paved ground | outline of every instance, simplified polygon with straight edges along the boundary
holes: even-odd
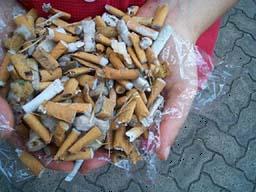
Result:
[[[221,30],[218,43],[216,50],[216,56],[218,61],[224,62],[215,69],[229,74],[224,87],[225,93],[214,105],[200,112],[191,112],[188,119],[173,148],[169,158],[166,162],[157,162],[157,174],[151,176],[156,178],[156,182],[152,184],[143,177],[146,169],[144,164],[140,165],[136,174],[130,175],[119,169],[113,166],[107,166],[97,171],[86,176],[76,177],[73,183],[69,184],[63,181],[64,174],[60,173],[54,174],[50,172],[44,175],[41,180],[32,178],[21,185],[7,185],[6,181],[4,177],[0,177],[1,192],[13,191],[36,192],[74,192],[115,192],[119,191],[126,192],[177,192],[181,191],[198,192],[256,192],[256,120],[255,116],[256,108],[256,0],[242,0],[238,6],[230,11],[225,17]]]

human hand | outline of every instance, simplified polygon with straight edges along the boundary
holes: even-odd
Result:
[[[170,55],[163,54],[164,59],[166,59],[171,63],[170,67],[171,75],[166,78],[167,85],[165,91],[165,104],[164,109],[167,113],[163,118],[160,127],[160,145],[157,151],[158,157],[163,160],[168,158],[170,148],[175,141],[175,139],[179,132],[182,126],[185,121],[191,107],[192,103],[197,91],[197,77],[196,56],[193,48],[193,44],[196,40],[194,34],[190,33],[186,25],[184,25],[180,22],[178,18],[181,13],[178,9],[178,1],[150,0],[140,9],[139,16],[145,16],[152,17],[158,5],[165,2],[169,4],[170,12],[166,22],[171,25],[174,30],[178,36],[172,36],[166,46],[164,50],[172,54]],[[178,47],[183,49],[179,50],[178,51]],[[184,38],[188,41],[183,41]]]

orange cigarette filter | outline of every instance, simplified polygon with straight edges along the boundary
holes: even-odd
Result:
[[[125,103],[116,116],[115,121],[117,125],[123,124],[125,125],[129,123],[132,118],[136,105],[136,99],[133,98],[129,100],[127,101],[129,102]]]
[[[102,53],[104,53],[106,49],[104,45],[99,43],[97,43],[96,46],[96,51]]]
[[[134,80],[138,78],[140,73],[139,74],[139,70],[135,69],[119,69],[119,70],[111,68],[112,67],[104,67],[102,71],[98,71],[100,72],[98,75],[107,79],[118,80]]]
[[[99,27],[107,27],[106,23],[104,21],[101,16],[96,16],[94,19],[96,26],[97,30]]]
[[[142,64],[146,63],[147,61],[146,55],[144,50],[141,48],[139,44],[140,44],[140,40],[139,36],[135,33],[131,33],[130,36],[130,38],[132,42],[134,48],[137,56],[139,60],[141,63]]]
[[[134,16],[136,17],[132,17],[132,20],[138,23],[139,24],[144,25],[150,27],[152,25],[153,17],[148,17]]]
[[[23,45],[24,47],[24,42],[25,42],[24,38],[20,35],[19,34],[15,34],[11,37],[3,40],[3,44],[7,49],[16,51],[17,52]]]
[[[75,143],[74,143],[68,151],[71,153],[76,153],[80,151],[83,147],[85,147],[97,139],[98,139],[102,136],[102,132],[101,131],[98,127],[95,126],[92,128],[83,136]]]
[[[34,36],[35,38],[35,32],[34,27],[31,22],[28,21],[28,17],[25,15],[18,15],[20,16],[16,16],[14,19],[15,24],[18,26],[25,26],[31,33],[33,38]]]
[[[40,138],[42,138],[43,141],[47,144],[51,142],[51,139],[52,137],[50,133],[46,127],[42,124],[36,116],[31,113],[30,113],[23,115],[23,119],[30,128],[36,133],[37,133]]]
[[[105,4],[105,9],[111,14],[116,16],[120,18],[126,15],[127,14],[122,11],[112,6],[107,4],[106,6]]]
[[[78,61],[80,64],[86,67],[88,67],[94,69],[100,69],[100,67],[95,64],[89,62],[78,58],[74,57],[74,60]]]
[[[140,91],[139,92],[140,96],[144,103],[145,104],[147,104],[147,97],[145,93],[146,92]]]
[[[87,84],[91,89],[96,79],[96,78],[95,76],[84,74],[86,75],[81,75],[75,79],[79,80],[78,81],[80,86],[85,86]]]
[[[52,29],[48,29],[48,33],[49,33],[48,37],[56,42],[58,42],[62,40],[63,41],[67,43],[71,43],[76,41],[80,38],[79,37],[70,35],[71,34],[65,34]]]
[[[30,169],[32,173],[36,176],[41,177],[42,173],[44,172],[45,168],[40,161],[31,154],[25,151],[19,151],[18,153],[19,158],[24,165],[29,168],[29,171]]]
[[[58,9],[52,8],[52,6],[49,10],[49,13],[54,14],[52,15],[59,13],[61,14],[60,18],[63,18],[65,20],[69,20],[71,18],[71,14],[64,11],[62,11]]]
[[[94,63],[99,65],[106,66],[104,65],[108,64],[108,60],[105,58],[101,56],[99,56],[92,54],[84,52],[77,52],[73,54],[73,56],[86,61]]]
[[[135,65],[140,71],[144,71],[144,69],[142,65],[137,57],[135,52],[132,47],[128,47],[128,52],[132,60]]]
[[[108,98],[103,96],[103,97],[98,98],[100,99],[99,102],[96,102],[96,106],[100,108],[99,111],[96,112],[96,117],[103,119],[108,119],[112,117],[113,115],[115,105],[113,104],[115,104],[112,100]],[[97,106],[98,105],[100,106]]]
[[[58,121],[57,125],[54,132],[53,137],[54,142],[56,145],[56,146],[60,147],[64,141],[66,137],[66,130],[67,132],[69,128],[69,124],[65,123],[67,122],[62,121]]]
[[[82,132],[80,132],[74,128],[73,128],[71,132],[67,137],[63,143],[62,144],[58,151],[54,157],[54,160],[58,160],[60,157],[66,153],[68,148],[76,141],[81,133]]]
[[[85,160],[92,159],[94,155],[94,151],[90,148],[86,149],[85,151],[81,151],[77,153],[73,154],[66,154],[60,158],[62,159],[60,160],[67,161],[83,160]]]
[[[1,65],[0,66],[0,83],[1,81],[4,86],[8,80],[10,75],[8,71],[7,67],[10,62],[10,58],[8,54],[6,54],[3,60]]]
[[[134,165],[136,165],[138,161],[139,161],[143,160],[138,150],[134,145],[131,152],[129,155],[129,157]]]
[[[119,97],[117,100],[117,107],[121,107],[122,106],[127,102],[129,98],[126,96],[121,96],[123,97]]]
[[[47,70],[53,70],[57,68],[58,66],[59,68],[59,64],[54,57],[53,57],[41,48],[37,48],[34,52],[32,56],[39,62],[41,66]]]
[[[75,77],[80,76],[80,75],[89,73],[95,70],[87,67],[79,67],[77,68],[70,69],[64,73],[66,74],[66,75],[70,77]]]
[[[119,129],[115,130],[114,142],[113,145],[114,149],[118,150],[123,151],[128,155],[131,153],[133,146],[129,142],[126,137],[125,134],[126,128],[124,127],[120,127]]]
[[[100,43],[106,46],[111,46],[111,39],[110,39],[102,34],[98,33],[100,34],[97,34],[95,38],[96,42]]]
[[[112,64],[114,68],[119,69],[124,69],[125,67],[117,53],[116,53],[112,51],[111,52],[109,55],[109,60],[111,64]]]
[[[97,33],[99,33],[103,35],[108,38],[116,38],[118,36],[118,32],[117,32],[116,28],[107,26],[108,27],[97,27]]]
[[[152,28],[157,29],[155,30],[160,30],[164,23],[169,11],[169,7],[168,4],[162,4],[164,5],[159,5],[157,9],[156,10],[152,24]]]
[[[84,101],[91,104],[94,108],[95,104],[89,93],[90,90],[88,85],[86,83],[84,86],[83,93],[82,91]]]
[[[59,41],[55,47],[54,47],[50,53],[50,54],[53,58],[58,59],[59,57],[67,52],[68,48],[67,44],[63,41]]]
[[[29,10],[29,12],[25,15],[28,17],[32,17],[34,22],[33,21],[33,25],[34,23],[38,17],[38,11],[37,13],[36,9],[33,8]]]
[[[162,91],[166,85],[166,83],[163,79],[157,78],[154,82],[152,88],[149,98],[148,97],[147,107],[150,108],[150,107],[158,96],[159,96]]]
[[[106,143],[104,147],[104,148],[108,150],[112,150],[113,148],[114,133],[114,131],[113,130],[109,130],[107,133],[106,138]]]
[[[118,94],[124,94],[126,90],[125,87],[117,83],[115,85],[115,92]]]
[[[59,18],[57,18],[53,20],[52,23],[58,27],[64,28],[66,31],[74,35],[76,35],[75,30],[76,26],[80,25],[76,23],[74,24],[73,25]]]
[[[73,103],[85,103],[85,99],[84,101],[82,93],[80,93],[76,95],[72,98]]]
[[[44,70],[44,69],[39,71],[40,73],[42,83],[43,82],[54,81],[52,80],[58,79],[62,77],[62,70],[61,68],[57,68],[52,71]]]

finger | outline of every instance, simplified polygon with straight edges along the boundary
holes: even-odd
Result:
[[[110,162],[110,159],[107,153],[108,152],[102,151],[97,151],[95,154],[94,158],[90,160],[86,160],[82,166],[80,170],[81,175],[82,174],[85,174],[92,170],[99,168],[105,165]]]
[[[196,91],[195,92],[191,91],[195,88],[185,82],[179,82],[181,83],[177,83],[169,90],[169,94],[166,99],[167,101],[165,107],[165,111],[170,111],[170,113],[164,116],[160,126],[160,146],[157,150],[158,157],[163,160],[166,160],[168,157],[171,145],[174,143],[176,137],[186,118],[190,108]]]

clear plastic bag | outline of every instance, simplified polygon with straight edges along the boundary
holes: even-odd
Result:
[[[200,111],[214,102],[214,101],[225,93],[224,88],[226,80],[231,75],[222,71],[215,70],[211,72],[214,65],[215,61],[209,56],[201,51],[195,46],[189,42],[183,39],[173,31],[171,38],[160,55],[160,59],[169,61],[171,72],[170,78],[166,79],[167,83],[167,87],[174,86],[173,91],[179,93],[176,102],[169,101],[168,97],[172,98],[173,97],[167,94],[174,94],[164,90],[163,94],[166,99],[165,102],[165,106],[162,112],[156,111],[154,118],[154,125],[149,128],[149,134],[148,139],[137,143],[138,146],[147,166],[146,173],[141,173],[149,180],[154,181],[154,175],[156,175],[156,156],[155,151],[160,145],[160,128],[161,120],[167,117],[171,119],[180,119],[186,117],[189,109]],[[0,144],[0,168],[3,174],[8,178],[10,182],[20,182],[32,177],[31,173],[25,168],[21,164],[15,151],[18,143],[16,141],[16,146],[10,146],[4,140]],[[8,33],[12,31],[12,22],[13,16],[23,12],[23,10],[13,1],[8,1],[8,6],[6,2],[0,1],[0,37],[6,37]],[[16,138],[15,128],[8,127],[5,117],[0,115],[0,131],[3,133],[13,133]],[[128,160],[122,160],[115,164],[117,166],[124,169],[131,174],[137,174],[134,167]],[[49,165],[52,161],[52,157],[40,154],[36,156],[43,162],[45,166]],[[4,55],[1,43],[0,46],[0,59],[2,59]],[[199,78],[198,74],[199,74],[205,78]],[[17,112],[16,116],[17,120],[19,116]],[[221,62],[216,61],[220,66]],[[22,148],[22,144],[17,147]],[[19,111],[19,106],[16,110]]]

